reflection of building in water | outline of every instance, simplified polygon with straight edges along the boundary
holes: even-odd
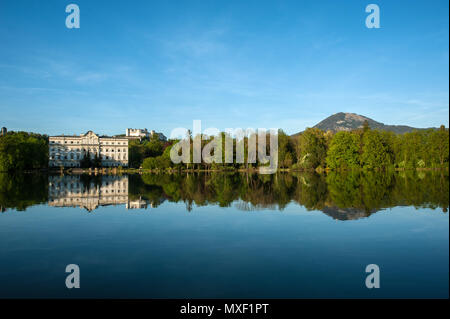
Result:
[[[154,202],[139,197],[138,199],[130,200],[128,194],[128,176],[106,175],[99,176],[77,175],[66,175],[64,176],[49,176],[49,205],[57,207],[80,207],[92,211],[100,206],[115,205],[124,205],[128,209],[141,209],[154,208],[164,201],[164,199]]]
[[[128,209],[143,209],[141,208],[147,209],[148,205],[148,200],[142,199],[140,196],[139,199],[132,200],[128,200],[126,207]]]
[[[49,176],[49,205],[57,207],[81,207],[91,211],[95,209],[99,206],[128,204],[128,176],[104,176],[90,177],[86,175],[77,175],[75,176]]]
[[[129,200],[126,206],[127,209],[147,209],[148,207],[152,208],[156,208],[157,207],[165,201],[165,198],[161,198],[157,200],[149,201],[151,200],[144,199],[140,196],[139,199],[131,200]]]

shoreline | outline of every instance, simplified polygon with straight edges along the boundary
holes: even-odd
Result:
[[[244,173],[259,174],[259,168],[239,169],[159,169],[115,168],[75,168],[59,169],[48,168],[44,169],[39,169],[19,171],[9,172],[0,172],[0,173],[11,174],[23,173],[28,174],[40,173],[55,174],[80,175],[106,175],[137,174],[153,174],[157,175],[162,174],[173,174],[196,173],[215,173],[219,172],[224,173]],[[362,168],[354,169],[342,169],[332,170],[327,168],[321,169],[301,169],[279,168],[276,173],[316,172],[317,174],[332,172],[337,172],[370,171]],[[448,167],[437,167],[433,168],[397,168],[379,169],[369,170],[378,172],[383,171],[403,172],[401,171],[449,171]]]

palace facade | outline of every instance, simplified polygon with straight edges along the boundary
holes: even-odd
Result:
[[[103,167],[117,167],[119,166],[128,167],[128,139],[124,137],[118,137],[100,136],[89,130],[86,134],[70,136],[63,135],[59,136],[49,136],[49,167],[80,167],[80,163],[86,155],[94,160],[96,156],[100,159]]]

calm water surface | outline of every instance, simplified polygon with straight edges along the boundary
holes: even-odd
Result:
[[[449,273],[449,180],[447,172],[392,173],[369,173],[328,174],[328,175],[305,174],[251,175],[233,174],[94,176],[0,175],[0,297],[200,298],[263,298],[350,297],[376,298],[387,297],[448,297]],[[68,290],[65,285],[65,266],[76,263],[81,269],[81,288]],[[365,266],[377,263],[381,272],[381,288],[369,290],[365,285]]]

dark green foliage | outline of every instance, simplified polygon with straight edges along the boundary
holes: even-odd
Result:
[[[332,169],[349,169],[356,168],[360,166],[359,154],[360,146],[360,135],[352,133],[346,131],[342,131],[337,133],[331,141],[327,154],[327,166]]]
[[[47,136],[37,134],[22,132],[7,132],[9,133],[5,136],[0,137],[0,171],[5,172],[19,171],[46,168],[48,165],[48,140]]]
[[[326,136],[324,132],[316,128],[307,128],[298,138],[297,151],[298,159],[298,163],[301,168],[310,168],[314,169],[320,167],[325,167],[325,162],[327,150],[327,141]]]
[[[404,169],[429,168],[449,168],[449,130],[442,126],[439,130],[424,130],[411,132],[400,135],[390,132],[366,129],[347,132],[341,132],[337,133],[332,137],[328,147],[327,166],[331,169],[350,169],[354,168],[373,169],[385,169],[394,167]]]
[[[363,144],[361,157],[360,161],[363,168],[371,169],[380,168],[385,168],[389,167],[392,163],[392,150],[385,136],[379,131],[374,130],[370,130],[365,132],[362,139]]]
[[[426,167],[433,168],[440,168],[449,167],[449,131],[443,126],[438,130],[417,131],[398,136],[394,140],[393,145],[395,156],[395,165],[400,168],[422,168]]]
[[[279,130],[278,135],[278,161],[279,165],[277,165],[281,168],[288,168],[292,166],[296,161],[295,151],[295,147],[293,142],[291,138],[285,134],[283,130]]]
[[[429,148],[430,162],[431,166],[448,167],[449,159],[449,131],[442,125],[439,130],[433,131],[430,133],[429,142],[428,141]]]
[[[83,168],[88,168],[92,167],[92,162],[90,153],[88,150],[87,154],[86,152],[80,162],[80,167]]]
[[[47,175],[39,174],[18,174],[0,173],[0,208],[4,209],[9,208],[13,208],[20,211],[24,210],[29,206],[37,205],[48,201],[48,180]]]
[[[139,140],[133,140],[129,141],[129,166],[134,168],[138,168],[142,165],[145,158],[152,157],[156,157],[162,155],[164,150],[167,146],[167,142],[162,142],[164,141],[159,140],[157,136],[155,136],[150,139],[151,140],[145,139],[141,141]]]

